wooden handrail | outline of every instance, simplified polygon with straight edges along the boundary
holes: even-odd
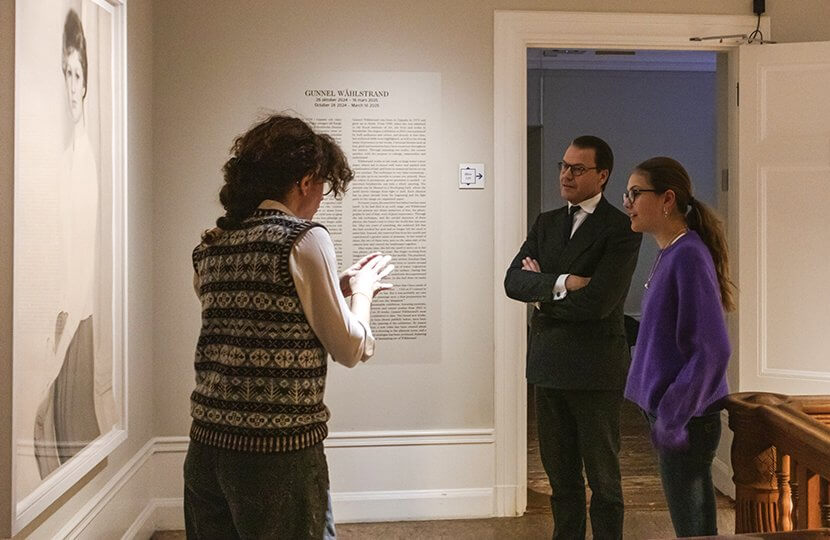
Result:
[[[830,527],[830,488],[827,481],[830,477],[830,396],[792,396],[768,393],[740,393],[730,395],[726,401],[730,427],[734,433],[731,457],[736,488],[736,533],[787,531],[798,529],[816,529],[823,526]]]

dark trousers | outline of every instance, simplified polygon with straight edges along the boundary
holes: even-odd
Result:
[[[322,443],[306,449],[281,453],[259,454],[220,449],[191,441],[184,465],[185,492],[184,501],[186,533],[188,539],[314,539],[333,538],[333,525],[330,521],[329,476]]]
[[[657,450],[662,483],[675,532],[678,537],[717,535],[717,508],[715,491],[712,478],[711,469],[721,435],[721,421],[719,411],[699,417],[693,417],[687,425],[689,432],[689,448],[684,451],[673,452]],[[645,413],[651,427],[656,419],[653,415]]]
[[[623,398],[622,390],[600,391],[561,390],[535,386],[535,394],[541,459],[552,487],[551,503],[554,523],[553,539],[584,539],[586,534],[586,498],[583,466],[592,492],[590,514],[593,536],[597,540],[622,539],[624,509],[618,456],[620,448],[620,410]]]

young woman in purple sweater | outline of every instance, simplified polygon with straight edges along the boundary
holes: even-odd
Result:
[[[642,305],[642,319],[624,396],[641,407],[649,421],[653,443],[658,453],[662,483],[677,536],[717,535],[716,503],[711,468],[720,437],[720,401],[729,393],[725,374],[731,351],[723,312],[734,309],[733,286],[729,276],[727,247],[722,225],[711,209],[693,197],[690,176],[679,162],[667,157],[655,157],[638,165],[630,177],[623,201],[631,220],[632,230],[653,235],[660,249],[646,282]]]

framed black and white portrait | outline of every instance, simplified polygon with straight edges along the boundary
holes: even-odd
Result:
[[[126,437],[126,249],[126,35],[126,0],[17,0],[15,7],[15,94],[13,323],[12,491],[13,512],[12,535],[24,527],[113,451]]]

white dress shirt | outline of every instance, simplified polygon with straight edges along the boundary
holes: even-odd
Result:
[[[594,196],[579,203],[580,209],[575,212],[573,216],[573,223],[570,237],[572,237],[576,231],[582,224],[588,216],[594,212],[602,197],[602,191]],[[554,286],[553,294],[553,300],[561,300],[567,296],[567,290],[565,286],[565,281],[570,274],[560,274]],[[575,205],[568,202],[568,211]]]

